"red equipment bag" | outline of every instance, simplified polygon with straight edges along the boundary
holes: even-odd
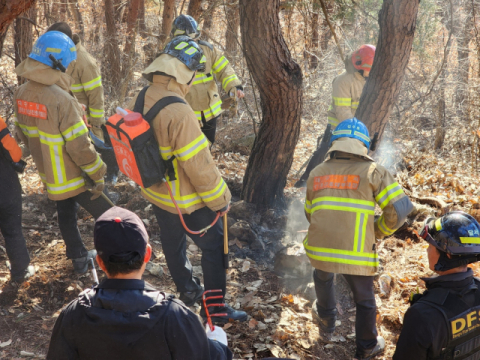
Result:
[[[128,114],[124,117],[118,114],[111,116],[106,123],[106,127],[115,153],[116,159],[120,169],[125,175],[143,188],[147,188],[161,181],[165,178],[167,171],[170,181],[175,179],[172,162],[174,157],[166,161],[162,159],[151,123],[158,113],[165,107],[173,103],[186,103],[183,99],[173,96],[162,98],[143,116],[145,94],[148,88],[146,86],[138,95],[133,112],[127,110]]]

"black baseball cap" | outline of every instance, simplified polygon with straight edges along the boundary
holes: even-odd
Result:
[[[126,209],[119,207],[112,207],[100,216],[95,223],[94,232],[94,244],[98,254],[104,261],[112,261],[112,255],[114,259],[121,255],[126,255],[130,254],[133,256],[137,255],[144,256],[146,252],[146,248],[148,241],[148,236],[147,231],[143,222],[136,214]]]

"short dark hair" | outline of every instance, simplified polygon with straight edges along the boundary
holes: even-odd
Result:
[[[69,25],[65,22],[59,22],[52,24],[47,30],[47,32],[52,31],[58,31],[63,33],[73,40],[73,34],[71,29]]]
[[[137,252],[129,252],[131,253],[118,254],[110,256],[108,261],[103,261],[109,276],[115,276],[119,274],[128,274],[135,271],[140,270],[144,262],[144,257]]]

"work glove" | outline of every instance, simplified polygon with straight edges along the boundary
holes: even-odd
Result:
[[[230,209],[230,204],[229,202],[226,206],[219,210],[218,211],[218,212],[220,216],[221,217],[228,213],[228,212]]]
[[[104,143],[105,142],[103,130],[102,130],[101,126],[92,125],[90,129],[95,136]]]
[[[213,331],[211,330],[209,325],[207,323],[206,327],[206,331],[207,337],[208,338],[212,340],[217,341],[225,345],[226,346],[228,346],[228,342],[226,333],[222,328],[218,326],[214,326],[214,330]]]
[[[102,179],[98,180],[93,183],[93,185],[87,186],[87,188],[93,195],[90,199],[90,200],[94,200],[101,196],[103,192],[105,186],[103,177]]]

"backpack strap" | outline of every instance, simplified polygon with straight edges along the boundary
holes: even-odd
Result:
[[[142,89],[137,97],[134,107],[133,112],[135,112],[139,113],[143,115],[144,105],[145,96],[146,92],[149,87],[150,86],[147,86]]]
[[[156,102],[150,110],[144,115],[144,119],[149,123],[151,123],[156,116],[162,109],[171,104],[176,103],[181,103],[186,104],[186,103],[182,98],[175,96],[168,96],[163,98]]]

